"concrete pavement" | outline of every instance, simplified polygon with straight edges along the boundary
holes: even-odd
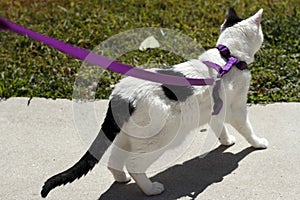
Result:
[[[199,148],[197,141],[193,142],[188,150],[172,165],[160,171],[152,172],[152,179],[164,183],[166,191],[162,195],[155,197],[145,197],[133,181],[125,185],[114,183],[111,174],[101,162],[87,176],[68,185],[54,189],[46,199],[64,200],[77,199],[92,200],[122,200],[128,199],[132,200],[149,199],[153,200],[190,199],[219,200],[217,199],[262,200],[274,199],[295,200],[300,198],[300,131],[299,127],[300,111],[300,103],[278,103],[268,105],[253,105],[249,108],[250,120],[257,134],[268,139],[270,144],[268,150],[256,150],[249,148],[249,144],[233,129],[229,129],[237,139],[237,144],[228,148],[216,146],[213,151],[203,158],[199,159]],[[74,108],[70,100],[50,100],[38,98],[33,98],[27,107],[28,98],[11,98],[0,102],[0,154],[1,158],[0,167],[1,182],[0,199],[16,200],[21,199],[35,200],[42,199],[39,194],[44,181],[49,177],[71,166],[85,153],[89,140],[83,138],[77,123],[74,119]],[[95,118],[99,125],[104,116],[108,101],[102,100],[93,104],[94,108]],[[86,138],[91,138],[97,133],[92,133]]]

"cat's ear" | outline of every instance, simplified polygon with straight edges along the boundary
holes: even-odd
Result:
[[[226,20],[229,21],[235,21],[239,19],[240,19],[237,14],[235,10],[231,7],[227,9],[226,14]]]
[[[227,28],[233,26],[239,22],[243,20],[244,19],[239,18],[238,16],[233,8],[228,8],[226,14],[225,20],[223,24],[222,24],[220,28],[221,32]]]
[[[261,22],[262,17],[263,9],[260,9],[257,13],[250,18],[255,24],[259,26]]]

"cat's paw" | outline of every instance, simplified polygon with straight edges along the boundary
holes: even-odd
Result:
[[[267,139],[263,138],[258,138],[253,142],[252,146],[259,149],[266,149],[268,147],[269,143]]]
[[[128,183],[131,179],[132,178],[123,171],[119,171],[110,167],[107,168],[111,171],[111,174],[112,172],[114,178],[116,182],[121,183]]]
[[[148,189],[150,190],[145,190],[143,191],[146,195],[151,196],[160,194],[164,191],[164,187],[163,184],[162,184],[158,182],[153,182],[151,188]]]
[[[227,137],[226,138],[220,137],[219,140],[221,144],[226,146],[230,146],[234,144],[235,144],[236,140],[234,136],[232,135],[227,135]]]
[[[123,176],[117,176],[119,177],[114,176],[116,182],[121,183],[127,183],[131,181],[131,177],[127,175]]]

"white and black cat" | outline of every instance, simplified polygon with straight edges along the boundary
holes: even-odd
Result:
[[[99,161],[109,146],[113,145],[109,161],[109,168],[117,182],[128,182],[131,176],[146,195],[156,195],[164,192],[164,186],[160,183],[151,181],[144,172],[166,149],[177,145],[188,133],[209,122],[213,109],[212,96],[214,86],[171,86],[142,80],[130,77],[126,77],[117,84],[110,97],[109,105],[106,116],[99,133],[86,154],[71,168],[52,177],[46,181],[41,192],[42,197],[46,197],[53,188],[73,181],[88,173]],[[268,140],[256,136],[248,120],[246,102],[251,76],[249,70],[241,70],[234,67],[227,74],[222,77],[222,83],[223,91],[220,96],[224,103],[222,109],[226,110],[224,122],[230,124],[239,131],[254,148],[267,148]],[[260,48],[263,41],[263,34],[261,28],[262,9],[252,16],[244,20],[238,17],[234,9],[230,8],[227,12],[225,21],[221,26],[221,33],[216,45],[222,44],[226,46],[234,57],[248,64],[254,61],[254,55]],[[202,54],[197,61],[189,61],[176,65],[169,69],[151,69],[155,72],[181,76],[197,78],[210,77],[217,78],[218,73],[205,65],[202,61],[211,61],[223,67],[226,63],[226,59],[222,56],[217,48],[213,48]],[[235,137],[227,133],[226,127],[222,123],[221,133],[217,134],[221,145],[231,145],[235,143]],[[123,170],[126,166],[130,176]],[[118,153],[120,149],[127,153]],[[212,126],[212,130],[218,129]]]

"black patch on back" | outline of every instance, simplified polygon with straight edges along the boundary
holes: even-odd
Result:
[[[164,92],[165,96],[171,100],[183,102],[184,101],[190,96],[193,95],[194,88],[191,86],[177,86],[165,84],[164,84],[161,86]],[[171,69],[158,69],[160,70],[155,70],[159,73],[176,76],[185,77],[181,72],[177,72]]]
[[[133,103],[126,99],[124,99],[120,96],[118,95],[114,95],[111,99],[109,103],[109,106],[107,111],[106,116],[102,125],[102,130],[106,136],[110,141],[113,141],[118,133],[119,133],[124,123],[128,121],[130,117],[135,110],[135,107]]]
[[[233,26],[239,22],[243,20],[243,19],[238,17],[234,9],[232,8],[228,8],[227,12],[226,13],[226,18],[225,22],[222,27],[221,31],[223,31],[227,28]]]

